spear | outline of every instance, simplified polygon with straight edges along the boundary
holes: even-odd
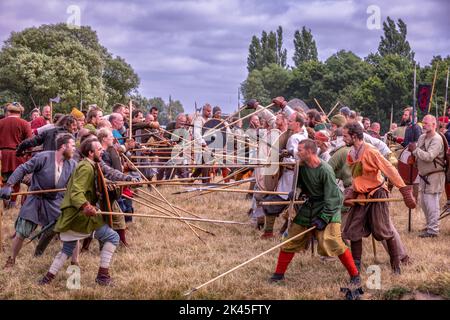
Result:
[[[184,294],[184,296],[188,296],[190,295],[201,288],[215,281],[236,270],[261,257],[262,256],[280,247],[281,247],[287,243],[300,237],[311,231],[313,231],[316,227],[314,226],[292,237],[273,247],[244,262],[233,268],[208,281],[192,289]]]
[[[176,215],[180,216],[179,212],[175,209],[171,203],[164,197],[154,185],[149,185],[153,188],[152,189],[156,191],[161,198],[160,201],[163,201],[170,206],[175,214]],[[127,162],[131,164],[132,168],[133,166],[135,170],[137,170],[144,180],[148,181],[147,177],[143,174],[125,154],[121,154]],[[197,237],[200,241],[202,241],[206,246],[206,243],[193,228],[189,223],[185,221],[184,223],[186,224]]]
[[[337,106],[341,103],[338,101],[330,111],[327,115],[327,119],[329,119],[329,117]]]
[[[448,68],[447,72],[446,81],[445,94],[444,107],[443,112],[443,116],[445,116],[445,114],[447,107],[448,92],[449,76],[450,68]]]
[[[130,98],[129,105],[129,138],[131,141],[132,137],[132,101]]]
[[[431,109],[433,97],[434,91],[437,75],[438,68],[439,64],[439,60],[436,64],[436,67],[434,76],[432,86],[432,88],[429,104],[428,112],[429,114]]]
[[[110,212],[106,211],[97,211],[98,214],[109,215],[125,216],[142,217],[150,218],[163,219],[179,220],[186,221],[195,221],[202,222],[215,223],[230,224],[247,225],[251,225],[251,223],[247,223],[234,221],[222,220],[208,219],[204,219],[185,217],[164,216],[156,215],[139,214],[135,213]]]
[[[315,101],[317,105],[323,113],[325,115],[326,115],[325,111],[323,109],[320,105],[316,98],[314,98],[314,102]],[[330,122],[329,121],[328,117],[327,116],[326,121]]]
[[[128,197],[130,196],[123,195],[123,197],[130,200],[138,203],[148,208],[156,211],[165,215],[166,216],[172,216],[165,212],[166,211],[168,212],[170,212],[169,210],[163,207],[156,204],[151,205],[142,201],[138,200],[134,198]],[[215,236],[215,234],[204,229],[196,226],[197,225],[192,224],[193,227],[205,232],[211,234]],[[159,208],[166,210],[164,211],[157,209]]]
[[[356,203],[368,203],[389,202],[401,202],[404,200],[401,198],[377,198],[373,199],[354,199],[348,200],[345,202]],[[285,205],[290,204],[288,200],[284,201],[260,201],[259,204],[268,206],[273,205]],[[294,201],[294,204],[303,204],[306,202],[304,201]]]
[[[261,190],[241,189],[235,189],[215,188],[207,189],[205,188],[195,188],[196,190],[194,191],[207,191],[222,192],[241,193],[247,193],[262,194],[281,195],[287,195],[290,193],[288,192],[268,191]]]

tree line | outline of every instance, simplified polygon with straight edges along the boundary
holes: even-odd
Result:
[[[435,114],[435,101],[441,116],[444,103],[446,74],[450,63],[450,54],[445,57],[434,56],[429,65],[421,67],[414,59],[414,54],[407,39],[407,25],[400,19],[396,22],[388,16],[383,25],[383,34],[380,40],[377,52],[371,53],[366,57],[362,58],[350,51],[340,50],[323,61],[319,61],[316,43],[311,30],[304,26],[294,33],[294,52],[292,58],[294,65],[289,67],[286,62],[286,51],[283,47],[283,31],[280,25],[276,32],[262,32],[261,37],[253,36],[250,42],[247,61],[248,76],[240,86],[244,99],[256,98],[264,105],[268,105],[273,97],[282,95],[288,100],[294,98],[302,98],[310,108],[317,108],[314,99],[315,97],[327,113],[337,101],[382,124],[383,129],[387,129],[390,119],[391,108],[394,108],[394,121],[400,117],[404,106],[413,105],[413,77],[415,64],[417,69],[417,83],[432,83],[437,63],[439,66],[431,113]]]
[[[179,101],[166,102],[161,98],[146,98],[141,96],[137,89],[140,83],[139,77],[131,66],[121,56],[115,56],[100,44],[97,33],[88,26],[82,26],[78,28],[71,28],[63,23],[59,24],[45,25],[25,29],[19,32],[13,32],[5,42],[0,52],[0,105],[13,101],[18,101],[26,108],[26,114],[36,107],[40,107],[48,103],[50,98],[60,97],[60,102],[54,105],[55,112],[69,112],[74,107],[86,110],[90,104],[96,104],[107,112],[116,103],[126,103],[131,99],[135,100],[134,105],[147,110],[154,104],[160,109],[162,124],[173,118],[173,113],[184,109]]]

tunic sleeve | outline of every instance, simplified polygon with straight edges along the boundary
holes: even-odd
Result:
[[[42,156],[37,155],[33,157],[30,160],[25,163],[18,166],[11,176],[9,178],[7,182],[10,185],[14,185],[20,182],[26,174],[30,174],[32,173],[40,170],[45,162]]]
[[[368,163],[372,162],[372,166],[379,168],[386,178],[387,177],[397,188],[401,188],[406,186],[403,180],[393,165],[379,153],[377,152],[372,152],[369,157],[367,157]]]

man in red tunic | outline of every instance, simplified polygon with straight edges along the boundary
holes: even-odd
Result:
[[[37,135],[37,129],[51,122],[51,109],[49,105],[47,105],[42,108],[42,115],[31,121],[31,128]]]
[[[19,144],[26,139],[30,138],[32,134],[31,128],[29,123],[23,119],[21,119],[21,114],[25,109],[17,102],[7,104],[5,118],[0,120],[0,148],[1,174],[4,182],[5,182],[17,167],[25,162],[25,158],[21,157],[16,157],[16,149]],[[5,208],[13,207],[15,204],[16,197],[11,197],[11,202],[5,202]],[[19,192],[20,184],[14,186],[14,192]]]

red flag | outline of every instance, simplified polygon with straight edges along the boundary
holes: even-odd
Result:
[[[419,84],[418,89],[418,95],[417,99],[419,108],[423,111],[422,112],[428,113],[428,108],[431,96],[432,86],[428,84]]]

